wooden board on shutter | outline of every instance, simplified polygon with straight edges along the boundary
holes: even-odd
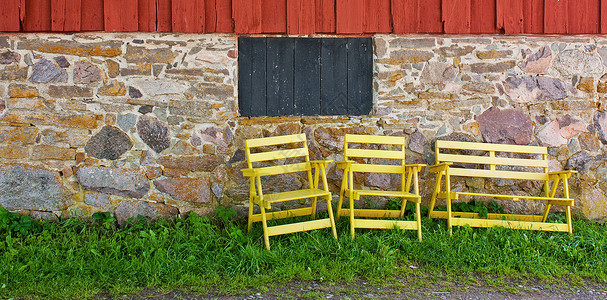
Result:
[[[51,0],[51,30],[60,32],[69,31],[80,31],[81,27],[81,0]]]
[[[335,20],[336,13],[335,8],[335,0],[315,0],[315,17],[315,29],[316,33],[335,33],[336,29]]]
[[[326,115],[347,115],[347,59],[346,40],[334,38],[323,38],[321,50],[321,114]]]
[[[293,114],[298,115],[319,115],[321,106],[321,97],[320,93],[321,89],[320,79],[321,39],[315,38],[299,38],[295,40],[294,83],[294,101]]]
[[[0,5],[0,32],[16,32],[20,30],[20,0],[4,0],[7,2]]]
[[[232,17],[232,0],[216,0],[216,13],[217,17],[216,32],[225,33],[230,33],[234,32],[234,27]]]
[[[339,34],[359,34],[363,33],[363,20],[364,0],[336,0],[336,32]]]
[[[157,31],[162,32],[172,32],[172,5],[171,0],[156,0],[157,22]]]
[[[529,0],[523,2],[524,8],[523,7],[524,29],[524,33],[536,33],[540,34],[544,32],[544,0]]]
[[[444,33],[471,33],[471,0],[442,0],[442,19],[444,22]]]
[[[287,33],[287,0],[275,0],[271,1],[261,1],[261,27],[263,33]]]
[[[495,0],[471,0],[470,22],[470,33],[497,33],[496,14],[496,5]]]
[[[205,25],[205,4],[204,0],[172,0],[172,31],[175,32],[203,33]]]
[[[551,34],[563,34],[567,33],[568,24],[568,0],[544,0],[544,33]]]
[[[391,22],[391,9],[390,4],[391,0],[364,0],[364,15],[363,32],[368,33],[388,33],[392,31]]]
[[[81,31],[100,31],[104,30],[104,4],[103,0],[87,0],[81,2],[82,17],[81,20]]]
[[[393,23],[393,33],[408,33],[417,32],[419,26],[418,7],[418,0],[391,0],[391,11]]]
[[[347,76],[348,100],[348,115],[366,115],[370,113],[372,109],[373,96],[372,92],[373,60],[373,51],[372,40],[369,38],[349,38],[347,45],[347,65],[348,72]]]
[[[287,0],[287,34],[297,34],[301,35],[314,34],[315,32],[315,2],[307,0]]]
[[[290,38],[267,38],[267,51],[266,55],[267,63],[267,85],[266,90],[267,116],[281,116],[293,114],[293,104],[294,56],[294,39]]]
[[[568,6],[568,22],[567,33],[572,34],[591,34],[600,32],[600,0],[576,0],[574,1],[569,1]]]
[[[444,33],[442,18],[441,7],[441,0],[418,0],[417,14],[419,22],[418,25],[417,32],[424,33]]]
[[[503,30],[506,34],[519,33],[524,33],[524,27],[523,0],[498,0],[496,9],[497,11],[497,20],[498,28]]]
[[[261,0],[232,0],[232,14],[234,21],[235,27],[234,29],[236,33],[261,33],[262,31],[261,21],[262,11]]]
[[[129,1],[117,0],[105,0],[104,5],[105,32],[136,31],[139,29],[138,18],[138,2],[133,0]]]
[[[156,0],[138,0],[138,25],[139,31],[151,32],[156,31]]]
[[[238,44],[239,53],[238,62],[238,70],[239,82],[238,86],[239,90],[238,95],[239,109],[241,116],[266,116],[266,38],[238,37]]]
[[[46,32],[51,31],[51,0],[25,0],[25,13],[23,21],[23,30],[33,32]]]

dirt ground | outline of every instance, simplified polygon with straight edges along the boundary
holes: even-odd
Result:
[[[176,290],[168,292],[161,292],[150,290],[145,290],[137,294],[127,295],[98,295],[99,299],[188,299],[307,299],[607,299],[607,283],[585,283],[580,281],[574,282],[552,282],[548,283],[537,280],[497,278],[493,276],[470,275],[464,277],[452,278],[430,277],[413,279],[409,278],[394,278],[379,284],[374,284],[364,281],[357,281],[349,283],[322,282],[312,281],[292,281],[273,288],[265,288],[258,290],[246,290],[224,294],[216,291],[196,292],[181,290]]]

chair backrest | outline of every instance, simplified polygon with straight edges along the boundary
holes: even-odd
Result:
[[[491,178],[522,179],[531,180],[547,180],[548,164],[546,147],[502,144],[467,142],[437,140],[435,149],[436,159],[436,163],[451,162],[455,164],[450,168],[450,175],[457,176],[465,176]]]
[[[405,165],[405,137],[361,135],[353,134],[346,134],[344,142],[344,160],[364,161],[365,163],[352,165],[352,172],[393,173],[401,174],[403,171],[403,165]],[[395,163],[388,163],[391,161]]]
[[[309,158],[309,153],[305,134],[288,135],[251,139],[245,140],[246,153],[248,168],[256,168],[261,176],[276,175],[288,173],[301,172],[307,171],[311,177]]]

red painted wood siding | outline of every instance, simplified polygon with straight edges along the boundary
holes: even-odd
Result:
[[[0,32],[40,32],[119,31],[178,32],[210,33],[217,32],[247,34],[285,34],[296,35],[329,34],[362,35],[377,33],[442,33],[465,34],[495,33],[516,34],[526,33],[539,34],[590,34],[607,33],[607,0],[2,0],[0,7]]]

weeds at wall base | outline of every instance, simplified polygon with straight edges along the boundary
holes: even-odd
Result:
[[[419,283],[473,274],[495,278],[514,278],[557,282],[563,278],[582,284],[588,281],[607,282],[607,231],[605,226],[581,220],[574,221],[574,234],[508,230],[503,228],[477,229],[458,227],[449,235],[443,220],[423,219],[424,239],[420,244],[413,232],[394,230],[357,230],[356,240],[349,239],[347,219],[338,221],[339,240],[335,240],[327,229],[272,238],[272,251],[264,250],[260,225],[256,223],[252,233],[246,234],[246,224],[234,223],[228,210],[219,218],[210,219],[192,214],[182,219],[149,223],[140,218],[123,228],[115,227],[115,220],[102,215],[94,223],[72,219],[56,222],[36,221],[0,210],[0,297],[55,298],[74,298],[93,297],[100,293],[120,294],[137,292],[146,288],[166,290],[181,288],[207,290],[228,293],[262,287],[270,288],[292,280],[331,282],[351,282],[362,280],[379,285],[396,277],[420,277]]]

